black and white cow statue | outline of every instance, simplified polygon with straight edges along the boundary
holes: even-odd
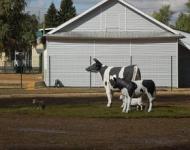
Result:
[[[155,99],[156,95],[156,87],[154,81],[150,80],[142,80],[132,81],[126,82],[120,78],[117,78],[113,77],[113,87],[115,88],[119,88],[121,91],[122,96],[123,100],[124,107],[123,108],[123,112],[127,112],[130,110],[130,106],[132,98],[137,98],[142,96],[142,94],[146,94],[149,100],[149,106],[148,111],[149,113],[152,109],[152,101]]]
[[[113,77],[114,75],[117,78],[121,78],[125,80],[127,82],[132,80],[132,81],[136,80],[140,80],[141,79],[141,75],[140,70],[137,65],[132,65],[120,67],[110,67],[102,64],[98,59],[94,58],[95,63],[90,66],[87,68],[86,69],[87,71],[96,73],[100,73],[100,74],[102,78],[103,84],[105,88],[107,97],[108,99],[107,107],[110,107],[112,103],[113,92],[117,90],[118,90],[118,88],[114,88],[113,85]]]

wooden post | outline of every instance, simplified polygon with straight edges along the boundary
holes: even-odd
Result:
[[[21,65],[20,72],[21,77],[20,75],[21,79],[21,90],[23,87],[23,75],[22,77],[23,71],[23,65]]]

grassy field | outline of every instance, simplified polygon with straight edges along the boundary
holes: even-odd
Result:
[[[106,108],[104,104],[102,103],[95,103],[93,104],[70,104],[54,105],[50,105],[44,110],[42,110],[33,106],[23,106],[16,105],[18,106],[5,107],[1,107],[0,110],[0,115],[9,115],[7,114],[18,115],[32,116],[51,117],[56,117],[54,116],[60,117],[64,117],[69,118],[67,117],[74,118],[181,118],[190,117],[190,107],[184,106],[168,106],[156,105],[153,109],[151,113],[146,112],[145,110],[141,111],[136,111],[134,107],[133,110],[127,114],[128,113],[122,113],[119,104],[115,104],[112,108]]]
[[[121,103],[118,99],[118,95],[115,95],[112,107],[107,109],[106,105],[107,99],[103,89],[97,93],[91,89],[65,89],[44,89],[39,91],[17,90],[6,90],[7,94],[13,94],[9,97],[3,98],[4,91],[1,91],[0,106],[0,149],[7,150],[13,149],[18,150],[24,149],[25,150],[38,150],[47,149],[45,150],[66,149],[72,150],[81,149],[98,149],[103,150],[108,149],[112,150],[121,149],[138,150],[170,149],[174,150],[177,149],[190,150],[190,132],[189,128],[190,116],[190,96],[188,92],[166,91],[159,91],[156,99],[153,105],[153,110],[149,113],[144,110],[142,111],[136,111],[134,107],[128,114],[120,112],[123,110],[120,107]],[[38,100],[43,100],[47,105],[46,109],[44,110],[39,109],[32,105],[32,101],[34,98]],[[19,97],[24,93],[25,97]]]

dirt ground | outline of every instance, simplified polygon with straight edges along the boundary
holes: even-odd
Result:
[[[31,150],[38,149],[36,150],[49,149],[53,150],[60,149],[88,149],[99,150],[97,149],[106,150],[104,149],[117,150],[119,149],[124,150],[135,150],[139,149],[146,150],[161,149],[182,150],[190,150],[190,118],[145,118],[133,119],[111,118],[108,119],[104,118],[74,118],[62,117],[32,116],[15,114],[3,114],[0,118],[0,149],[5,150]],[[37,98],[45,100],[49,104],[70,104],[85,103],[92,104],[100,101],[102,105],[106,104],[106,96],[101,96],[99,97],[86,97],[78,98],[80,97],[49,98],[45,97]],[[190,97],[185,96],[169,98],[166,96],[160,96],[155,105],[167,106],[168,105],[185,105],[190,108]],[[9,102],[17,104],[25,103],[27,101],[31,101],[31,98],[21,98],[9,99],[0,99],[0,106],[4,105]]]
[[[17,149],[28,150],[40,149],[38,150],[47,149],[114,149],[112,150],[123,149],[169,149],[188,150],[190,147],[190,118],[172,119],[159,118],[143,119],[88,119],[74,118],[76,119],[68,118],[30,118],[24,117],[20,118],[19,116],[13,116],[11,117],[1,117],[0,122],[1,122],[0,129],[1,127],[0,145],[2,149]]]
[[[66,150],[64,149],[74,150],[78,149],[85,150],[131,150],[166,150],[190,150],[190,117],[182,118],[140,118],[136,119],[110,118],[78,118],[54,116],[32,116],[28,115],[3,113],[0,117],[0,150]],[[41,80],[41,75],[29,75],[24,78],[29,88],[25,89],[0,89],[0,106],[3,107],[13,105],[27,104],[31,103],[32,99],[35,98],[39,100],[43,100],[48,104],[78,104],[76,103],[92,104],[97,102],[106,105],[106,97],[103,89],[91,89],[87,91],[84,89],[31,89],[34,83]],[[182,105],[188,107],[190,110],[190,89],[174,89],[172,93],[168,90],[158,90],[158,96],[155,102],[155,105],[164,106],[176,105],[177,106]],[[12,83],[12,80],[15,80],[15,76],[12,76],[12,79],[5,75],[0,76],[0,83],[6,83],[6,81]],[[116,101],[115,99],[113,105]]]
[[[21,86],[21,79],[22,81],[22,87],[25,88],[31,88],[33,89],[35,85],[35,82],[41,81],[42,79],[42,74],[22,74],[22,77],[21,74],[4,74],[0,73],[0,88],[20,88]]]

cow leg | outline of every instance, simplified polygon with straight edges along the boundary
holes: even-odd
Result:
[[[106,90],[107,98],[108,100],[107,107],[111,107],[112,101],[113,93],[107,85]]]
[[[138,111],[140,106],[138,104],[136,107],[137,112]]]

